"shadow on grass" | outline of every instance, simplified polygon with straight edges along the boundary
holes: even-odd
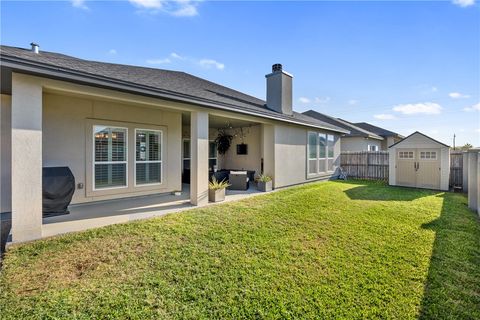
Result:
[[[441,195],[443,192],[431,190],[411,188],[388,186],[385,182],[357,180],[350,180],[345,183],[352,184],[358,184],[358,186],[344,191],[349,198],[353,200],[385,201],[412,201],[423,197],[435,195]]]
[[[480,220],[476,214],[468,209],[466,197],[460,194],[446,193],[443,195],[443,202],[441,214],[437,219],[423,225],[422,228],[435,231],[435,237],[426,284],[419,317],[421,319],[480,319]]]

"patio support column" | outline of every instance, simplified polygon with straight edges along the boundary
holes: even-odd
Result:
[[[41,238],[42,234],[42,87],[40,81],[33,77],[12,73],[12,98],[11,119],[12,135],[11,156],[12,161],[11,166],[12,174],[11,178],[12,190],[12,242],[22,242]]]
[[[196,112],[191,112],[191,153],[190,168],[191,172],[190,185],[190,200],[192,204],[198,206],[208,204],[208,166],[209,132],[209,116],[207,112]]]
[[[262,150],[261,150],[263,161],[263,174],[270,175],[273,179],[272,184],[275,188],[275,130],[274,125],[264,124],[262,126],[262,143],[261,141]]]

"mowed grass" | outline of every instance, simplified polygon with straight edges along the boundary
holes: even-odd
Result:
[[[480,224],[476,214],[468,210],[465,195],[430,191],[389,187],[379,183],[347,181],[310,184],[236,202],[170,215],[156,219],[113,226],[11,247],[7,253],[0,279],[1,319],[55,318],[192,319],[239,319],[243,318],[268,319],[319,318],[480,319]]]

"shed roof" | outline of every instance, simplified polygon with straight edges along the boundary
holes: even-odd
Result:
[[[451,147],[447,145],[426,135],[418,131],[416,131],[401,140],[388,147],[391,148],[409,139],[413,136],[417,134],[422,136],[425,138],[430,140],[435,143],[439,144],[444,147],[450,148]]]

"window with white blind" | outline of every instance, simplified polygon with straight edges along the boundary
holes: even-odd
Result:
[[[93,125],[94,153],[93,169],[94,181],[94,189],[119,188],[127,186],[127,138],[128,132],[127,128],[107,126]]]
[[[307,159],[307,171],[308,175],[314,175],[327,172],[333,171],[334,155],[334,148],[335,136],[323,133],[313,132],[308,132]]]
[[[162,181],[162,131],[158,130],[142,129],[135,129],[135,185],[139,185],[160,184]]]

